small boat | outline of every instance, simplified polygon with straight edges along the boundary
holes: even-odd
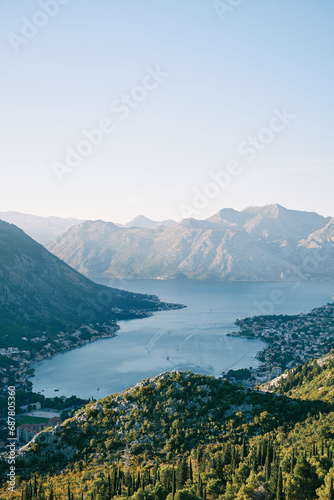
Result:
[[[54,392],[59,392],[59,389],[54,389]]]

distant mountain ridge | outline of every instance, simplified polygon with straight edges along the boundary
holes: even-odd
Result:
[[[177,224],[177,222],[173,220],[170,219],[162,221],[154,221],[142,215],[136,217],[129,222],[123,226],[129,228],[134,227],[138,227],[148,229],[154,229],[158,227],[158,226],[162,226],[171,227]]]
[[[241,211],[226,208],[205,220],[185,219],[171,226],[161,224],[154,227],[121,227],[101,221],[87,221],[71,228],[47,246],[49,250],[86,276],[94,278],[161,279],[173,278],[188,279],[210,279],[248,281],[266,281],[324,279],[334,279],[334,219],[324,217],[313,212],[306,212],[287,209],[277,204],[260,207],[249,207]]]
[[[17,226],[38,242],[44,245],[50,242],[71,227],[83,221],[75,218],[47,217],[43,217],[27,214],[11,211],[0,212],[0,220],[13,224]]]
[[[84,221],[83,219],[54,217],[55,216],[43,217],[11,211],[0,212],[0,220],[13,224],[17,226],[39,243],[45,245],[51,242],[70,228]],[[124,225],[116,223],[113,223],[118,227],[138,227],[150,229],[153,229],[161,225],[162,226],[170,227],[178,223],[170,219],[162,221],[154,221],[142,215],[136,217]]]

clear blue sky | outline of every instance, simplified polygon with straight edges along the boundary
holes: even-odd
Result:
[[[333,100],[334,76],[334,4],[332,0],[245,0],[219,17],[212,0],[171,0],[167,2],[123,0],[63,0],[55,14],[41,14],[43,0],[4,0],[1,5],[1,150],[2,172],[0,211],[13,210],[40,215],[71,216],[124,222],[141,213],[153,219],[182,218],[184,205],[193,209],[195,193],[203,193],[211,179],[210,172],[225,171],[229,160],[239,161],[238,174],[216,190],[212,187],[212,195],[193,216],[204,218],[224,207],[242,208],[276,202],[290,208],[313,211],[334,216],[334,198],[332,193],[334,181]],[[54,170],[55,161],[65,165],[66,147],[76,148],[84,138],[82,131],[96,128],[105,117],[113,121],[113,129],[76,168],[63,174],[61,183]],[[111,104],[133,91],[138,99],[126,120],[110,108]],[[150,69],[158,67],[168,75],[145,95],[139,87]],[[285,109],[295,117],[282,130],[271,133],[268,127],[277,111]],[[245,143],[258,134],[265,140],[253,159],[245,153]],[[27,34],[27,20],[44,25]]]

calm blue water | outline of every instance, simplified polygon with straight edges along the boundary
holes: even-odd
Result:
[[[254,357],[263,347],[262,343],[255,340],[227,337],[227,333],[236,329],[233,324],[236,319],[261,314],[293,314],[307,311],[330,301],[334,293],[334,284],[329,282],[289,283],[218,282],[145,280],[130,281],[118,280],[98,280],[103,284],[131,291],[158,295],[164,301],[187,304],[187,309],[157,313],[151,318],[122,322],[117,338],[101,340],[36,364],[35,375],[32,379],[34,391],[41,392],[47,396],[63,395],[70,396],[74,394],[80,397],[102,397],[134,385],[144,378],[154,376],[166,370],[186,370],[218,376],[229,368],[243,368],[258,365]]]

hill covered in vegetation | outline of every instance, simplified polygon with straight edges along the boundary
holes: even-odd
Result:
[[[106,500],[112,499],[155,500],[235,499],[324,500],[333,498],[334,458],[334,404],[329,394],[318,390],[319,397],[307,398],[307,387],[314,394],[318,384],[328,381],[327,388],[334,387],[332,373],[334,362],[329,358],[320,366],[321,374],[306,365],[295,373],[304,391],[303,399],[288,397],[293,386],[277,388],[281,394],[267,393],[245,389],[222,379],[182,372],[165,373],[137,384],[134,388],[88,404],[59,427],[39,434],[20,453],[17,463],[17,490],[13,498],[33,499]],[[4,481],[7,464],[3,462],[2,469]],[[5,483],[1,498],[7,498]]]
[[[331,403],[334,403],[334,354],[330,353],[325,357],[306,362],[303,366],[300,364],[280,377],[278,381],[273,385],[272,389],[279,394],[285,394],[290,397],[302,400],[320,400]]]
[[[163,303],[155,296],[136,294],[96,284],[86,278],[49,252],[14,225],[0,221],[0,339],[2,348],[13,347],[39,353],[43,345],[53,343],[55,349],[66,340],[75,345],[75,339],[60,339],[58,333],[71,334],[83,325],[90,325],[99,332],[114,332],[116,320],[144,317],[154,311],[180,306]]]

